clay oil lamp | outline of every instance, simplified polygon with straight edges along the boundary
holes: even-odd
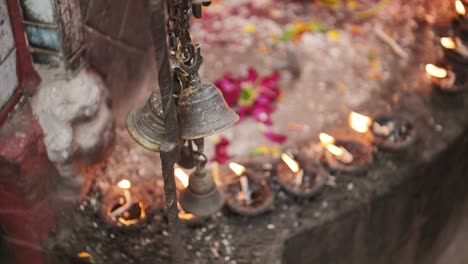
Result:
[[[373,144],[377,146],[380,149],[391,151],[395,151],[405,149],[415,141],[416,137],[416,131],[410,122],[396,115],[379,115],[374,120],[367,116],[352,111],[349,116],[349,124],[352,129],[359,133],[365,134],[366,136],[372,140]]]
[[[320,133],[319,138],[321,143],[325,150],[323,161],[327,167],[333,171],[349,173],[361,173],[366,171],[373,162],[373,155],[371,147],[355,141],[349,140],[335,140],[335,138],[325,133]]]
[[[184,223],[190,225],[196,224],[202,222],[206,219],[208,219],[206,217],[202,217],[186,212],[181,206],[179,202],[178,203],[178,207],[179,211],[178,216],[181,223]],[[176,168],[175,167],[174,174],[177,180],[176,182],[177,194],[179,197],[180,192],[187,188],[189,184],[189,176],[180,168]]]
[[[233,162],[230,162],[229,167],[235,175],[229,175],[230,181],[224,187],[226,198],[226,204],[229,209],[238,214],[246,216],[252,216],[261,214],[271,209],[273,201],[273,195],[265,179],[262,179],[261,176],[241,165]]]
[[[453,63],[460,64],[461,67],[462,66],[468,61],[468,47],[465,46],[459,37],[441,37],[440,42],[443,48],[444,48],[444,52],[447,59],[450,63],[455,64]]]
[[[292,155],[288,153],[281,153],[281,160],[277,163],[276,170],[278,182],[285,191],[290,194],[297,197],[304,198],[312,197],[320,191],[325,184],[328,178],[328,174],[320,164],[314,160],[311,159],[307,160],[301,155]]]
[[[452,20],[452,26],[458,36],[465,42],[468,40],[468,36],[465,34],[468,33],[468,21],[466,17],[466,10],[465,6],[463,2],[459,0],[458,0],[456,1],[455,2],[455,10],[457,14],[456,18]]]
[[[451,69],[445,68],[431,64],[427,64],[425,67],[426,72],[430,79],[434,87],[438,90],[443,93],[457,93],[466,90],[466,79],[465,75],[466,70],[462,66],[455,69]]]
[[[135,225],[143,222],[146,218],[146,207],[143,202],[133,198],[131,191],[132,185],[130,181],[126,179],[119,181],[117,186],[121,193],[118,197],[115,202],[110,203],[108,207],[106,218],[109,221],[119,226],[123,226],[127,227]],[[114,195],[112,198],[116,198]]]

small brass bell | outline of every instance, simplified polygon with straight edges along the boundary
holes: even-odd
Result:
[[[208,216],[220,210],[224,204],[224,197],[214,182],[213,176],[204,169],[204,164],[202,165],[198,164],[194,173],[190,175],[188,187],[180,193],[180,204],[183,209],[188,212],[198,216]]]
[[[157,94],[153,93],[143,107],[134,109],[128,113],[126,121],[127,128],[132,138],[138,143],[145,148],[152,151],[160,151],[161,145],[166,144],[170,147],[171,144],[176,144],[177,140],[177,129],[176,124],[169,122],[170,127],[165,127],[165,123],[163,115],[163,108]],[[170,113],[176,114],[176,111],[167,111]],[[175,115],[171,120],[176,120]],[[175,107],[173,103],[170,107]]]
[[[203,61],[200,51],[200,47],[196,45],[194,55],[191,65],[185,65],[179,54],[179,59],[175,61],[173,67],[178,75],[180,80],[185,86],[180,95],[178,101],[181,138],[187,140],[200,139],[215,134],[232,126],[239,120],[239,116],[228,106],[220,90],[214,84],[202,84],[198,75],[198,70]]]
[[[206,137],[222,131],[234,125],[239,120],[239,116],[227,105],[221,92],[217,87],[212,84],[200,84],[183,90],[179,99],[179,109],[181,124],[181,137],[186,140]]]

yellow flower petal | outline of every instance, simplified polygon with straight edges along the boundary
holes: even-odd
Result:
[[[327,33],[327,37],[332,40],[337,40],[340,38],[340,34],[339,31],[335,30],[329,30]]]
[[[244,31],[248,33],[252,33],[256,31],[256,29],[255,25],[251,24],[248,24],[244,26]]]

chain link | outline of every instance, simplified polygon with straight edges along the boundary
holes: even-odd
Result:
[[[194,56],[195,48],[194,44],[192,42],[189,30],[190,28],[190,17],[189,12],[191,5],[192,0],[167,0],[168,18],[167,25],[167,29],[169,37],[169,43],[172,56],[176,56],[182,63],[186,65],[190,65]]]

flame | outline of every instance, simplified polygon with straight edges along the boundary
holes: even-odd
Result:
[[[372,123],[372,119],[371,118],[361,114],[355,112],[351,112],[349,116],[349,124],[352,129],[360,133],[366,133],[369,129]]]
[[[77,254],[78,258],[92,258],[92,256],[89,252],[83,251],[84,252],[80,252]]]
[[[179,210],[179,211],[178,215],[179,219],[184,220],[190,220],[196,217],[196,216],[183,210],[179,202],[178,201],[177,206]]]
[[[175,175],[180,182],[181,182],[185,189],[189,184],[189,178],[187,174],[181,169],[180,168],[176,168],[174,172]]]
[[[243,166],[239,164],[233,162],[229,163],[229,165],[230,168],[236,175],[241,176],[245,172],[246,168]]]
[[[118,187],[122,189],[127,189],[127,190],[131,188],[131,182],[129,180],[125,179],[123,180],[122,180],[118,183]]]
[[[298,173],[300,169],[299,170],[299,165],[297,161],[296,161],[287,154],[286,153],[282,153],[281,156],[281,158],[291,170],[292,172],[297,173]]]
[[[456,12],[460,15],[464,16],[466,13],[465,7],[464,7],[463,3],[459,0],[457,0],[455,3]]]
[[[320,133],[319,136],[320,141],[324,147],[325,146],[326,146],[330,144],[333,144],[335,141],[334,137],[332,137],[332,136],[325,133]]]
[[[451,49],[455,49],[456,47],[456,45],[453,39],[449,37],[442,37],[440,40],[441,44],[444,48]]]
[[[438,67],[432,64],[427,64],[425,68],[426,68],[426,72],[430,75],[434,77],[442,79],[442,78],[446,78],[448,74],[446,70],[440,67]]]
[[[332,154],[335,156],[339,157],[343,155],[344,153],[344,151],[339,147],[333,144],[330,144],[326,146],[327,150]]]

